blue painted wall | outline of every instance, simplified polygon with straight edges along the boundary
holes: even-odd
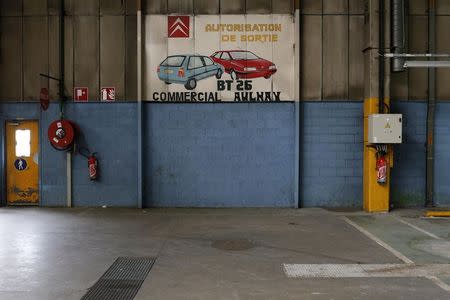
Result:
[[[66,118],[75,120],[83,133],[81,142],[99,153],[100,169],[100,179],[92,183],[88,178],[87,159],[79,155],[73,155],[73,197],[73,206],[122,206],[135,207],[137,202],[137,164],[136,137],[137,133],[136,120],[136,104],[132,103],[69,103],[66,108]],[[47,129],[50,123],[59,117],[59,108],[57,104],[52,104],[48,111],[40,113],[39,103],[4,103],[0,105],[1,113],[0,117],[2,129],[6,120],[19,118],[30,119],[39,119],[41,128],[40,179],[41,194],[40,205],[45,206],[66,206],[66,152],[55,151],[50,145],[47,139]],[[4,187],[1,191],[4,195]]]
[[[406,207],[423,206],[425,201],[426,160],[426,149],[425,145],[426,141],[426,123],[427,107],[425,102],[414,102],[392,101],[390,110],[394,113],[403,113],[403,143],[394,147],[394,168],[392,169],[391,194],[391,201],[394,207]]]
[[[450,137],[450,103],[441,103],[443,102],[437,104],[436,113],[435,145],[435,157],[436,161],[435,168],[435,178],[434,191],[436,204],[440,206],[450,206]]]
[[[145,103],[145,109],[144,194],[146,206],[251,206],[296,207],[298,201],[294,198],[295,130],[295,108],[293,103],[259,104],[234,103],[212,104],[173,104]],[[362,102],[304,102],[302,106],[302,145],[300,149],[301,206],[333,206],[362,207],[362,155],[363,145]],[[136,103],[92,103],[82,104],[70,103],[67,107],[67,118],[75,120],[85,134],[83,138],[92,150],[99,152],[101,178],[97,183],[88,180],[86,159],[78,155],[73,157],[73,205],[78,206],[120,206],[137,207]],[[425,158],[426,102],[392,101],[392,112],[404,113],[404,143],[395,147],[395,164],[392,174],[392,201],[395,207],[422,206],[425,198]],[[66,197],[65,153],[56,151],[47,142],[46,133],[49,123],[58,117],[58,105],[52,104],[49,111],[40,113],[38,103],[0,103],[0,129],[3,133],[6,120],[19,118],[40,120],[41,149],[40,162],[41,206],[65,206]],[[436,153],[435,176],[435,200],[439,206],[450,206],[450,185],[448,178],[450,155],[450,103],[438,103],[436,113],[435,149]],[[0,197],[4,201],[4,174],[0,169]],[[0,140],[1,159],[4,159],[3,136]]]
[[[392,112],[404,114],[403,134],[404,139],[403,144],[395,147],[395,165],[393,171],[391,191],[394,206],[400,207],[423,206],[425,201],[426,160],[426,124],[427,104],[424,102],[416,102],[394,101],[392,104]],[[446,206],[450,205],[450,184],[449,180],[450,158],[450,103],[446,102],[438,102],[436,107],[435,134],[434,140],[435,144],[434,200],[438,206]]]
[[[304,102],[302,116],[302,144],[300,150],[301,176],[301,206],[306,207],[318,206],[339,207],[362,207],[363,143],[363,102]]]
[[[232,103],[214,104],[151,104],[146,104],[145,144],[145,206],[208,207],[297,207],[297,201],[294,197],[294,161],[295,119],[293,103],[260,104]]]

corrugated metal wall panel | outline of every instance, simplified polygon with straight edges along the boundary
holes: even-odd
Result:
[[[136,39],[137,33],[137,16],[126,16],[125,23],[126,21],[125,42],[126,51],[125,68],[125,84],[126,100],[137,100],[137,55],[136,57],[137,49]]]
[[[271,13],[272,0],[246,0],[246,13],[249,14],[259,14],[257,13],[266,14]]]
[[[364,1],[360,0],[349,0],[349,13],[354,14],[364,14]]]
[[[321,99],[321,95],[322,83],[321,79],[322,65],[322,16],[304,16],[302,24],[301,45],[302,45],[301,52],[301,69],[300,73],[301,83],[301,98],[307,100],[316,100]]]
[[[47,0],[48,12],[49,15],[59,15],[60,1],[61,0]]]
[[[74,86],[89,87],[89,100],[99,100],[99,18],[91,16],[77,16],[74,20]]]
[[[39,100],[39,95],[43,80],[39,75],[41,73],[48,73],[48,30],[47,17],[25,17],[23,25],[23,60],[24,100]]]
[[[302,13],[306,13],[309,14],[313,13],[314,14],[318,14],[322,13],[322,1],[312,0],[303,0],[302,2],[301,0],[301,5]]]
[[[272,12],[275,14],[294,13],[294,1],[290,0],[272,0]]]
[[[104,16],[100,18],[100,87],[115,87],[115,96],[116,100],[121,100],[125,99],[125,16]]]
[[[74,17],[66,17],[65,20],[65,61],[65,86],[66,90],[65,92],[67,97],[71,99],[73,95],[74,79],[74,22]]]
[[[221,13],[224,14],[240,14],[245,13],[245,0],[220,0],[220,5]]]
[[[49,16],[48,19],[48,54],[49,66],[48,71],[50,76],[60,78],[59,69],[59,16]],[[50,99],[57,99],[59,90],[58,89],[58,82],[54,80],[48,80],[47,85],[48,83],[49,89],[49,95]]]
[[[442,0],[440,1],[436,1],[436,13],[439,15],[449,15],[450,13],[450,2],[448,1]]]
[[[85,15],[90,15],[90,16],[94,15],[98,15],[100,6],[99,0],[72,0],[73,2],[73,11],[75,15],[80,15],[78,16]]]
[[[47,1],[27,0],[23,0],[23,12],[24,16],[34,16],[38,15],[42,16],[46,16],[48,8],[47,7]],[[12,2],[14,1],[9,1]]]
[[[148,14],[164,14],[168,12],[168,1],[166,0],[142,0],[143,8],[144,12]]]
[[[137,9],[137,1],[135,0],[127,0],[125,1],[126,5],[126,14],[129,15],[136,15]]]
[[[348,0],[335,0],[331,1],[323,1],[323,12],[328,14],[333,13],[347,13],[348,11]]]
[[[23,11],[23,4],[22,0],[12,0],[14,1],[8,0],[0,1],[0,12],[2,16],[21,16]]]
[[[75,9],[75,1],[77,0],[64,0],[65,2],[65,9],[66,15],[74,15]],[[93,1],[97,1],[99,0],[95,0]],[[57,1],[59,0],[55,0]]]
[[[414,53],[426,53],[428,48],[427,27],[428,29],[428,18],[423,16],[410,16],[409,21],[409,52]],[[428,89],[428,71],[425,69],[410,69],[408,82],[409,88],[409,100],[420,100],[427,99]]]
[[[124,0],[100,0],[100,14],[103,15],[121,15],[125,13],[125,8],[126,4]]]
[[[349,68],[348,53],[348,40],[349,36],[348,17],[344,16],[325,15],[323,25],[323,99],[332,100],[337,100],[348,99],[348,72]]]
[[[418,14],[423,14],[421,15],[427,14],[428,6],[428,1],[426,0],[409,0],[409,13],[417,15]]]
[[[219,14],[220,10],[219,0],[194,0],[194,14],[198,15],[199,14]]]
[[[362,51],[364,47],[364,16],[351,16],[349,19],[349,33],[350,31],[349,40],[349,83],[348,81],[349,89],[349,99],[363,99],[364,95],[364,55]]]
[[[193,9],[193,0],[167,0],[168,4],[168,13],[181,14],[192,14],[194,10]]]
[[[0,99],[5,100],[22,100],[22,42],[22,17],[1,17],[1,44],[0,61],[1,65],[0,72]]]
[[[447,38],[436,38],[436,51],[439,53],[448,53],[450,50],[450,39],[448,38],[450,26],[450,16],[437,16],[436,37],[442,37],[447,36]],[[449,86],[450,80],[450,69],[446,68],[439,68],[436,72],[436,95],[438,100],[450,100],[450,90]]]

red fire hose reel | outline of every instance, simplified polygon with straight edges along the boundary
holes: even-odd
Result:
[[[76,126],[73,122],[66,120],[60,119],[62,120],[57,120],[51,123],[48,129],[48,136],[50,143],[56,150],[63,151],[71,150],[74,144],[76,132]],[[86,158],[88,162],[89,174],[89,178],[92,180],[97,180],[99,175],[98,172],[98,160],[95,153],[91,153],[88,149],[83,147],[79,147],[76,151]]]
[[[56,120],[49,125],[48,132],[48,137],[51,145],[57,150],[63,151],[68,150],[71,148],[74,142],[75,135],[75,131],[74,126],[70,121],[66,120]]]

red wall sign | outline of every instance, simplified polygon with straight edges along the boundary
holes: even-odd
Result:
[[[168,16],[168,37],[171,38],[189,38],[190,36],[190,17],[188,16]]]
[[[86,87],[75,87],[73,93],[73,98],[75,102],[88,102],[88,88]]]
[[[115,101],[115,88],[113,87],[102,87],[101,90],[101,100],[104,101]]]
[[[44,111],[48,109],[49,105],[49,93],[48,89],[44,87],[45,88],[41,88],[40,95],[40,99],[41,107]]]

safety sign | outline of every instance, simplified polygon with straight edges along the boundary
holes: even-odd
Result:
[[[106,102],[115,101],[115,87],[102,87],[101,90],[101,100]]]
[[[88,102],[88,88],[86,87],[76,87],[74,88],[73,97],[74,101],[79,102]]]
[[[20,171],[22,171],[26,169],[27,168],[27,164],[26,160],[23,159],[23,158],[19,158],[15,160],[14,164],[16,169]]]

